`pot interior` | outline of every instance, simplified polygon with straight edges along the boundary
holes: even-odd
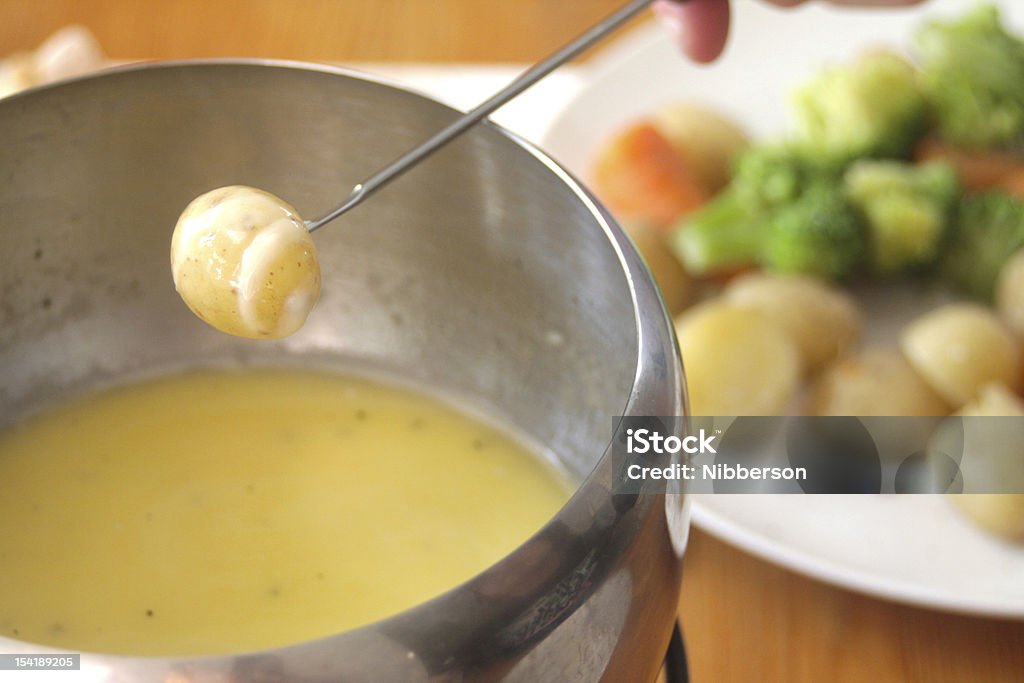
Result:
[[[353,185],[453,119],[458,113],[429,99],[371,80],[333,70],[250,63],[192,63],[133,68],[34,91],[0,102],[0,174],[0,389],[0,427],[65,395],[140,374],[207,365],[284,362],[382,372],[462,398],[514,427],[554,456],[565,470],[582,479],[605,452],[613,415],[622,414],[637,371],[638,342],[633,300],[619,253],[598,211],[563,173],[492,125],[478,126],[316,236],[324,280],[322,299],[299,334],[279,342],[240,340],[211,330],[191,314],[174,291],[169,268],[169,240],[178,214],[193,197],[216,186],[241,183],[266,189],[288,200],[308,219],[338,204]]]

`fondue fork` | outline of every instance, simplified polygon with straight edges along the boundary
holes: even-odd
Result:
[[[652,4],[653,0],[632,0],[618,10],[543,60],[533,65],[502,89],[417,146],[403,154],[362,182],[354,186],[347,198],[338,206],[320,218],[305,221],[307,228],[311,233],[350,210],[372,195],[385,185],[478,123],[564,63],[578,55],[611,33]]]

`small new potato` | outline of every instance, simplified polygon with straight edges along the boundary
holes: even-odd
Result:
[[[927,383],[953,407],[962,407],[976,397],[985,385],[995,382],[1014,388],[1018,385],[1020,354],[1017,342],[992,311],[980,305],[959,303],[943,306],[921,316],[906,327],[901,335],[901,348],[908,361]]]
[[[749,146],[749,138],[740,126],[721,113],[702,105],[686,102],[664,106],[653,114],[653,124],[672,145],[678,154],[687,161],[706,188],[712,192],[718,192],[728,184],[732,174],[733,163],[737,155]]]
[[[1001,384],[989,384],[983,388],[976,399],[961,409],[957,414],[964,416],[1003,416],[1020,417],[1024,416],[1024,399]]]
[[[680,312],[691,302],[694,292],[694,282],[667,245],[664,231],[646,222],[624,223],[624,228],[633,241],[644,260],[660,290],[669,313],[674,315]]]
[[[718,301],[704,305],[677,320],[677,328],[689,394],[691,414],[705,416],[776,415],[785,413],[796,391],[800,374],[799,352],[796,343],[776,323],[759,311]]]
[[[988,532],[1013,541],[1024,541],[1024,494],[959,494],[948,497],[957,509],[969,519]]]
[[[280,338],[292,334],[302,326],[320,294],[321,279],[315,246],[306,226],[293,207],[268,192],[245,186],[229,186],[207,192],[191,202],[182,214],[175,228],[171,245],[171,264],[176,289],[192,311],[203,320],[223,332],[248,338]]]
[[[1024,494],[964,494],[948,496],[950,500],[958,510],[975,523],[989,532],[1011,540],[1024,541]],[[1024,400],[1004,386],[993,384],[984,387],[977,399],[965,407],[959,414],[966,416],[1001,416],[1024,417]],[[1007,447],[1006,455],[1012,457],[1018,455],[1017,444],[1000,444]]]
[[[996,292],[996,306],[1002,320],[1018,336],[1024,337],[1024,248],[1017,251],[1003,267],[998,278]]]
[[[949,406],[917,373],[897,349],[870,348],[827,369],[811,388],[808,404],[809,413],[813,415],[834,416],[942,416],[950,412]]]
[[[856,304],[849,295],[817,278],[800,275],[777,275],[754,273],[736,278],[724,292],[726,300],[737,305],[757,309],[775,321],[796,341],[804,368],[812,372],[835,360],[855,344],[861,328],[861,316]]]

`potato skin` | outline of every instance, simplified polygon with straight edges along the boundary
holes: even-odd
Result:
[[[916,372],[897,349],[870,348],[827,369],[816,381],[809,392],[808,411],[810,415],[839,416],[941,416],[950,413],[949,406]]]
[[[321,279],[316,249],[305,225],[292,207],[270,193],[244,186],[229,186],[210,191],[193,200],[182,214],[174,230],[171,243],[171,266],[175,287],[189,308],[205,322],[225,333],[250,338],[280,338],[294,333],[302,325],[320,293]]]
[[[1017,341],[991,310],[976,304],[957,303],[943,306],[921,316],[906,327],[901,334],[901,347],[906,358],[922,378],[954,408],[962,407],[976,397],[985,385],[995,382],[1017,389],[1020,370],[1020,352]]]
[[[683,311],[693,299],[695,283],[667,245],[664,231],[644,222],[635,222],[622,225],[643,258],[660,290],[670,315],[675,315]]]
[[[1004,266],[997,281],[996,296],[996,306],[1002,320],[1018,337],[1024,338],[1024,249],[1017,251]]]
[[[1011,541],[1024,542],[1024,494],[959,494],[948,496],[954,507],[972,522],[990,533]]]
[[[976,399],[962,408],[957,414],[964,416],[1006,416],[1017,417],[1024,416],[1024,399],[1020,396],[1001,384],[994,383],[984,386]]]
[[[758,311],[718,301],[704,304],[676,321],[689,394],[691,414],[709,416],[778,415],[786,412],[796,392],[800,374],[799,351],[791,338],[769,318]]]
[[[740,126],[723,114],[703,105],[689,102],[680,102],[664,106],[653,114],[653,124],[692,169],[705,188],[714,194],[724,188],[731,178],[733,163],[737,155],[750,145],[749,137]]]
[[[1024,494],[962,494],[948,496],[952,504],[965,516],[984,530],[1011,541],[1024,541]],[[1004,386],[996,384],[990,384],[983,388],[978,398],[963,409],[959,414],[967,416],[1007,416],[1024,417],[1024,400]]]
[[[794,339],[800,352],[803,367],[811,373],[834,361],[855,345],[862,326],[861,315],[854,300],[848,294],[816,278],[800,275],[776,275],[760,273],[753,273],[737,277],[729,285],[724,294],[727,301],[736,305],[753,308],[772,318]]]

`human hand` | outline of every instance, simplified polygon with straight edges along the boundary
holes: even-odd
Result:
[[[730,23],[730,0],[656,0],[652,8],[659,17],[675,34],[684,53],[697,62],[706,63],[712,61],[720,55],[725,45]],[[917,4],[923,0],[829,0],[832,4],[868,6],[901,6]],[[806,0],[764,0],[774,5],[782,7],[792,7],[803,4]]]

